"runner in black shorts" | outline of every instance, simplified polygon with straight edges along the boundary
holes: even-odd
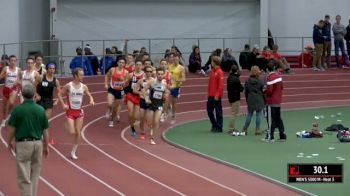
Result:
[[[146,110],[147,110],[149,106],[146,102],[144,97],[148,97],[149,92],[145,91],[144,88],[149,81],[153,81],[154,79],[152,76],[153,68],[150,66],[145,66],[144,70],[145,74],[144,78],[139,80],[137,84],[137,89],[141,90],[140,91],[139,97],[140,95],[140,131],[141,131],[140,135],[140,139],[144,139],[144,126],[146,122]]]
[[[55,102],[53,99],[53,94],[55,87],[57,90],[58,95],[60,95],[60,84],[58,79],[54,76],[55,68],[56,67],[55,63],[47,63],[46,68],[47,72],[41,76],[40,81],[37,86],[37,91],[36,98],[37,104],[41,105],[45,110],[47,118],[51,118],[53,105],[57,105],[58,98]]]
[[[105,77],[105,88],[108,89],[107,98],[107,102],[108,110],[106,116],[107,119],[109,119],[109,123],[108,126],[110,127],[114,127],[114,121],[116,116],[118,122],[120,118],[121,107],[121,103],[124,96],[124,89],[128,84],[129,74],[127,70],[124,67],[126,61],[124,57],[122,56],[118,58],[117,63],[118,67],[112,67],[107,73]]]
[[[163,109],[164,99],[168,98],[169,93],[166,82],[163,78],[164,78],[164,71],[161,67],[156,70],[156,75],[157,79],[153,81],[148,82],[145,88],[145,91],[150,90],[149,97],[146,97],[146,102],[150,104],[150,105],[147,111],[147,121],[152,123],[150,131],[150,144],[154,145],[155,144],[154,137],[154,132],[158,132],[160,120],[160,117]]]

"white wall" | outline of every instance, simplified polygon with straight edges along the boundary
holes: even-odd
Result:
[[[18,8],[19,4],[19,0],[0,0],[0,24],[1,28],[0,33],[0,44],[7,43],[15,43],[19,41],[19,23],[18,25],[19,17],[19,10]],[[12,46],[8,46],[6,52],[8,54],[14,54],[18,55],[18,47]],[[3,45],[0,45],[0,53],[3,54]]]
[[[21,42],[28,41],[49,40],[49,23],[50,20],[49,15],[49,0],[21,0],[19,4],[19,25],[20,23],[19,40]],[[49,53],[48,48],[48,42],[30,42],[28,43],[24,43],[21,48],[22,54],[22,58],[26,58],[29,52],[40,52],[46,55]]]
[[[0,35],[0,44],[6,43],[6,55],[14,54],[21,58],[26,58],[29,51],[41,51],[46,54],[47,52],[48,54],[47,47],[48,46],[37,43],[26,44],[20,45],[19,42],[37,40],[43,40],[49,38],[49,16],[48,18],[49,12],[49,1],[45,0],[0,0],[0,24],[1,28]],[[0,45],[0,53],[3,54],[3,45]],[[15,44],[7,44],[9,43],[17,43]]]
[[[327,0],[270,0],[269,5],[270,9],[269,16],[269,26],[272,32],[273,36],[282,37],[312,37],[313,25],[317,23],[319,19],[324,19],[324,15],[328,13],[331,17],[331,22],[334,23],[335,19],[335,15],[340,14],[342,17],[342,21],[344,25],[347,25],[350,17],[350,11],[349,13],[350,4],[350,0],[335,0],[331,1]],[[302,43],[301,39],[278,39],[277,41],[280,46],[281,50],[293,50],[302,48]],[[312,39],[305,39],[305,44],[312,44]]]
[[[258,35],[256,6],[258,6],[257,1],[219,1],[149,1],[145,2],[139,1],[112,1],[108,0],[100,1],[85,1],[81,0],[65,1],[58,1],[57,20],[54,25],[54,33],[58,39],[124,39],[175,38],[190,38],[205,37],[212,38],[252,36]]]

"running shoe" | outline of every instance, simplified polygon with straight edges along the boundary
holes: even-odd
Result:
[[[150,139],[150,144],[153,145],[155,145],[156,144],[153,138]]]
[[[71,153],[71,157],[73,160],[77,160],[78,158],[74,152],[72,151]]]
[[[131,136],[134,137],[138,134],[137,133],[135,130],[132,130]]]
[[[114,127],[114,122],[113,121],[109,121],[108,127],[109,126],[110,127]]]

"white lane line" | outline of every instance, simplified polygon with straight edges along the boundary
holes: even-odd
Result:
[[[41,180],[55,192],[59,195],[62,196],[64,196],[64,194],[57,188],[45,179],[44,177],[40,176],[39,177],[40,181]],[[0,138],[2,142],[5,146],[7,149],[8,147],[8,146],[5,140],[2,136],[2,127],[0,127]],[[12,149],[12,154],[15,158],[15,153]],[[4,195],[0,190],[0,196],[3,195]]]
[[[5,195],[0,189],[0,196],[5,196]]]
[[[100,148],[95,145],[91,142],[85,137],[85,131],[87,128],[89,126],[99,120],[106,117],[104,116],[106,115],[99,117],[91,121],[83,127],[81,134],[84,141],[88,143],[90,146],[94,148],[101,153],[110,159],[129,169],[138,174],[154,182],[180,195],[185,195],[185,194],[163,183],[147,175],[136,169],[117,159],[104,151]],[[120,112],[125,112],[128,110],[124,110]]]
[[[60,151],[50,144],[49,146],[62,158],[69,163],[79,170],[92,178],[106,187],[119,195],[124,196],[125,194],[119,191],[113,187],[102,180],[95,176],[91,173],[79,166],[77,164],[70,160],[60,152]],[[65,112],[63,112],[61,113],[56,115],[49,120],[50,122],[55,119],[65,114]],[[105,102],[101,103],[97,103],[94,105],[104,104]],[[84,108],[89,106],[91,105],[84,105]]]
[[[130,126],[127,126],[122,130],[121,135],[122,139],[127,143],[132,146],[154,157],[168,164],[176,167],[185,171],[189,173],[205,180],[223,188],[235,193],[242,196],[246,196],[247,195],[234,189],[226,186],[204,176],[186,168],[181,166],[177,164],[167,160],[144,149],[134,144],[127,140],[125,136],[125,132],[129,129]]]

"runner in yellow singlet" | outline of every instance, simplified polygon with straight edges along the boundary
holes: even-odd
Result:
[[[174,64],[170,64],[168,68],[171,75],[170,78],[171,82],[170,93],[170,99],[169,101],[172,108],[172,115],[171,124],[174,124],[175,122],[176,104],[178,99],[180,95],[180,89],[182,85],[182,83],[186,81],[185,69],[179,62],[180,60],[178,55],[173,53],[172,52],[169,56],[169,61],[172,62],[173,60]]]

